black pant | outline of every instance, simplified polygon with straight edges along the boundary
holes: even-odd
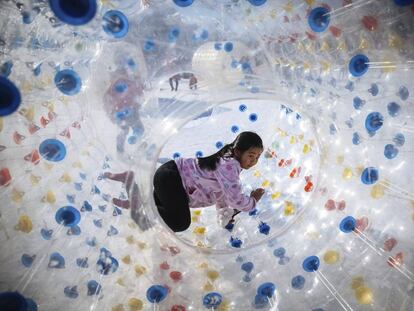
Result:
[[[189,206],[189,202],[187,194],[183,186],[181,177],[176,164],[172,159],[171,161],[165,163],[158,168],[154,176],[154,199],[160,215],[166,224],[175,232],[180,232],[188,229],[191,223],[191,216]]]

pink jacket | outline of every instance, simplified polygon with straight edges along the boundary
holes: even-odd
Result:
[[[198,165],[198,160],[194,158],[177,158],[175,161],[182,179],[183,185],[188,195],[190,208],[197,208],[210,206],[215,204],[218,210],[229,207],[242,211],[249,211],[255,208],[256,203],[255,199],[242,193],[240,184],[239,175],[242,169],[239,162],[233,158],[221,159],[214,171],[202,170]]]

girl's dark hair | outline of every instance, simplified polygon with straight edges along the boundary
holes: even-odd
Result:
[[[230,158],[234,157],[234,150],[236,149],[242,153],[250,149],[255,147],[263,149],[263,144],[262,140],[258,134],[251,132],[246,131],[239,134],[233,142],[224,146],[216,153],[206,157],[202,157],[198,159],[198,164],[200,168],[212,171],[216,169],[217,164],[220,160],[220,158]]]

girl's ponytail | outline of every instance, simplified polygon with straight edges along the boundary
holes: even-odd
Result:
[[[208,170],[213,171],[216,169],[217,164],[220,160],[220,158],[229,157],[233,157],[233,143],[229,144],[227,144],[224,146],[217,152],[216,153],[206,157],[202,157],[198,159],[199,168]]]
[[[214,154],[204,157],[198,159],[198,164],[200,168],[212,171],[216,169],[217,164],[220,160],[220,158],[230,158],[234,157],[234,150],[236,149],[241,152],[245,152],[251,148],[255,147],[263,149],[263,144],[262,140],[259,135],[253,132],[246,131],[239,134],[236,138],[231,144],[227,144]]]

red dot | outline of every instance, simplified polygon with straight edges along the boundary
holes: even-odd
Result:
[[[364,16],[362,19],[362,23],[366,29],[370,31],[374,31],[377,30],[378,26],[378,20],[373,16]]]
[[[169,273],[171,279],[175,282],[177,282],[181,280],[182,280],[182,273],[178,271],[172,271],[171,273],[170,271],[170,275]]]
[[[169,265],[165,260],[164,262],[160,264],[160,268],[163,270],[167,270],[171,267]]]
[[[170,311],[186,311],[186,308],[184,306],[180,305],[173,305]]]
[[[335,209],[335,201],[331,199],[329,199],[325,204],[325,210],[326,208],[329,212],[330,211]]]

